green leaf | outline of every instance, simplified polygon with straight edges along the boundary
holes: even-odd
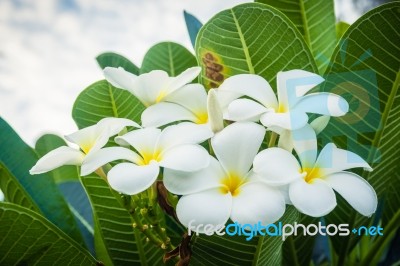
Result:
[[[86,88],[85,90],[80,93],[75,102],[73,107],[72,116],[79,128],[83,128],[94,124],[103,118],[108,117],[117,117],[128,118],[138,122],[140,121],[140,116],[144,108],[143,104],[129,92],[124,90],[115,88],[105,80],[103,80],[95,83]]]
[[[121,67],[125,69],[127,71],[133,74],[138,75],[139,73],[139,68],[129,60],[123,56],[112,52],[105,52],[107,53],[103,53],[96,57],[96,60],[102,70],[106,67]]]
[[[290,20],[283,14],[274,8],[263,4],[255,3],[246,3],[224,11],[220,12],[204,25],[199,33],[196,44],[196,54],[202,69],[202,82],[207,88],[216,87],[229,77],[238,74],[249,73],[261,75],[270,83],[272,87],[276,88],[275,79],[278,72],[283,70],[302,69],[314,72],[318,72],[312,55],[303,38]]]
[[[28,170],[37,162],[38,157],[34,150],[28,146],[4,120],[0,117],[0,163],[9,171],[10,175],[1,176],[3,178],[13,178],[13,180],[4,180],[5,184],[13,182],[16,187],[17,181],[24,190],[20,189],[19,193],[25,194],[27,198],[29,197],[22,191],[26,191],[44,216],[67,234],[80,243],[84,243],[73,216],[69,209],[67,204],[55,183],[51,175],[45,174],[31,176]],[[6,198],[13,198],[8,192],[15,193],[17,189],[9,191],[5,189],[4,193]]]
[[[67,146],[67,143],[60,137],[56,135],[50,134],[45,134],[39,138],[36,142],[35,147],[36,152],[41,157],[53,150],[61,146]],[[61,183],[71,181],[79,181],[79,171],[77,166],[66,165],[55,169],[49,173],[53,175],[54,181],[57,183]]]
[[[246,242],[246,237],[237,235],[233,236],[226,235],[222,236],[215,235],[211,236],[200,235],[198,236],[194,236],[192,242],[192,252],[191,265],[280,265],[282,257],[282,247],[283,241],[281,236],[276,236],[254,237],[250,240]],[[298,212],[294,207],[288,206],[284,216],[279,220],[284,224],[292,223],[298,219]]]
[[[92,265],[96,265],[97,261],[84,249],[67,235],[43,217],[31,210],[20,206],[8,203],[0,203],[0,236],[0,252],[1,256],[0,261],[0,265]]]
[[[193,54],[186,49],[186,48],[179,44],[171,42],[163,42],[155,45],[148,50],[144,57],[140,71],[141,74],[149,72],[153,70],[163,70],[167,72],[170,76],[176,76],[188,68],[192,67],[197,65],[197,61]]]
[[[336,20],[334,12],[334,0],[328,0],[323,1],[317,0],[296,0],[292,1],[276,0],[258,0],[255,2],[259,2],[273,6],[285,14],[294,24],[303,36],[306,42],[309,46],[317,63],[320,73],[323,73],[326,68],[335,47],[337,41],[336,37],[335,24]]]
[[[398,193],[386,193],[392,186],[398,186],[398,159],[400,155],[400,132],[398,128],[400,113],[400,93],[399,89],[400,79],[400,33],[397,26],[400,22],[400,2],[393,2],[381,6],[367,13],[348,28],[333,55],[332,61],[326,72],[326,81],[323,90],[340,94],[347,99],[350,105],[350,111],[346,116],[339,118],[332,118],[326,129],[320,134],[325,142],[333,141],[339,146],[357,153],[369,162],[375,170],[371,173],[365,172],[359,172],[375,189],[379,198],[385,197],[385,205],[394,207],[393,211],[398,210]],[[368,225],[371,221],[357,214],[349,205],[339,198],[338,207],[327,218],[327,223],[347,223],[351,226]],[[355,236],[343,237],[332,237],[332,243],[342,261],[358,240]]]
[[[96,249],[101,255],[100,259],[106,261],[111,261],[115,265],[127,264],[134,265],[157,265],[161,264],[163,252],[151,243],[146,241],[145,235],[138,231],[133,229],[132,225],[133,223],[128,212],[123,208],[115,198],[106,182],[99,177],[91,176],[86,176],[81,179],[91,202],[94,213],[95,227],[95,241]]]
[[[347,23],[342,21],[338,21],[340,22],[336,23],[336,35],[338,40],[340,40],[340,39],[346,31],[350,26],[351,25]]]

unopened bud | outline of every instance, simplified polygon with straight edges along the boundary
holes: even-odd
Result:
[[[224,128],[223,119],[223,112],[217,97],[216,90],[212,89],[208,91],[207,103],[208,119],[211,129],[214,133],[216,133],[220,131]]]

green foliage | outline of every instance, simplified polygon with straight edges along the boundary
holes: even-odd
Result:
[[[133,223],[127,210],[123,208],[115,198],[108,185],[104,180],[99,177],[91,176],[86,176],[81,179],[83,184],[90,199],[93,208],[95,223],[95,241],[96,253],[101,256],[98,258],[104,262],[112,262],[113,265],[138,265],[157,265],[161,263],[162,255],[162,251],[156,247],[153,243],[146,241],[145,235],[132,227]]]
[[[34,209],[31,199],[45,217],[66,233],[80,243],[84,243],[82,237],[78,229],[73,216],[70,211],[66,202],[56,185],[51,175],[44,174],[33,176],[29,175],[29,169],[35,164],[38,159],[37,155],[32,148],[30,148],[4,120],[0,118],[0,162],[3,168],[7,169],[8,174],[2,175],[1,178],[2,189],[5,193],[5,198],[15,200],[15,203],[21,203],[26,202],[28,208]],[[17,193],[22,196],[14,197],[14,193]],[[3,190],[3,183],[6,189]],[[9,185],[10,189],[6,188]],[[20,199],[25,198],[25,200]]]
[[[351,25],[347,23],[342,21],[338,21],[340,22],[336,23],[336,35],[338,40],[340,40],[340,39],[346,31],[350,26]]]
[[[216,87],[229,77],[238,74],[249,73],[261,75],[270,82],[272,87],[276,89],[275,82],[276,75],[279,71],[295,69],[302,69],[314,72],[318,71],[311,53],[305,41],[293,24],[286,16],[277,10],[264,4],[248,3],[220,12],[203,26],[198,35],[196,46],[196,55],[202,68],[201,81],[207,88]]]
[[[72,116],[79,128],[87,127],[96,123],[103,118],[108,117],[117,117],[128,118],[138,122],[140,121],[140,115],[144,109],[143,104],[129,92],[124,90],[115,88],[105,80],[101,80],[91,85],[80,93],[75,102],[73,107]]]
[[[367,13],[347,29],[332,57],[332,63],[326,71],[326,82],[323,90],[340,94],[347,99],[350,104],[350,112],[342,118],[334,118],[322,133],[323,139],[327,142],[333,139],[338,145],[346,148],[364,157],[375,169],[372,173],[365,172],[361,175],[369,181],[376,191],[380,199],[384,198],[385,216],[392,216],[399,208],[399,198],[398,193],[389,192],[399,184],[398,167],[400,152],[400,133],[397,126],[400,115],[400,93],[399,89],[400,79],[400,33],[393,25],[400,25],[400,2],[395,2],[381,6]],[[348,223],[352,226],[366,225],[369,221],[357,214],[347,203],[340,201],[334,212],[327,216],[327,223]],[[353,236],[347,237],[332,237],[333,245],[338,253],[340,258],[344,259],[346,255],[356,243],[357,239]]]
[[[58,228],[37,213],[24,207],[8,203],[0,203],[0,236],[0,252],[1,256],[0,261],[0,265],[92,265],[96,265],[96,260],[81,246]]]
[[[129,60],[121,55],[111,52],[105,52],[107,53],[103,53],[96,57],[97,62],[102,70],[106,67],[121,67],[125,69],[127,71],[133,74],[138,75],[139,73],[139,68]]]
[[[157,44],[150,48],[145,55],[140,70],[141,74],[149,72],[153,70],[163,70],[167,72],[170,76],[176,76],[188,68],[192,67],[197,65],[196,59],[186,48],[179,44],[171,42],[163,42],[158,44]]]
[[[302,35],[310,48],[318,66],[319,72],[323,73],[327,66],[336,44],[335,23],[336,20],[334,12],[334,0],[328,0],[323,1],[317,0],[301,0],[287,1],[265,0],[258,0],[255,2],[259,2],[273,6],[282,12],[291,20]]]

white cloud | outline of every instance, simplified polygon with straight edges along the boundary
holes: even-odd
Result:
[[[46,132],[55,132],[61,135],[70,133],[76,129],[71,116],[71,111],[74,100],[85,87],[102,78],[102,74],[95,61],[95,57],[100,53],[106,51],[114,51],[126,56],[139,66],[146,51],[155,43],[166,40],[178,42],[192,50],[182,14],[184,9],[195,15],[204,23],[219,11],[247,1],[241,0],[220,1],[210,0],[149,0],[143,1],[121,0],[117,1],[101,0],[94,1],[82,0],[43,0],[39,1],[20,0],[0,1],[0,34],[2,38],[0,45],[0,113],[31,146],[39,136]]]

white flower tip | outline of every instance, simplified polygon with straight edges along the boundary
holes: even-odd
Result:
[[[214,133],[216,133],[220,131],[224,128],[223,119],[223,112],[217,97],[217,95],[214,89],[212,89],[208,92],[207,101],[208,118],[211,129]]]
[[[337,97],[328,97],[328,101],[327,105],[329,110],[329,113],[333,116],[342,116],[346,114],[349,110],[349,105],[347,101],[342,97],[335,95]]]
[[[39,171],[36,166],[36,165],[32,167],[29,171],[30,175],[35,175],[43,173],[43,171]]]
[[[330,116],[324,116],[326,115],[322,116],[321,116],[313,120],[310,124],[311,126],[314,130],[316,134],[317,135],[323,131],[329,123],[330,119]]]

